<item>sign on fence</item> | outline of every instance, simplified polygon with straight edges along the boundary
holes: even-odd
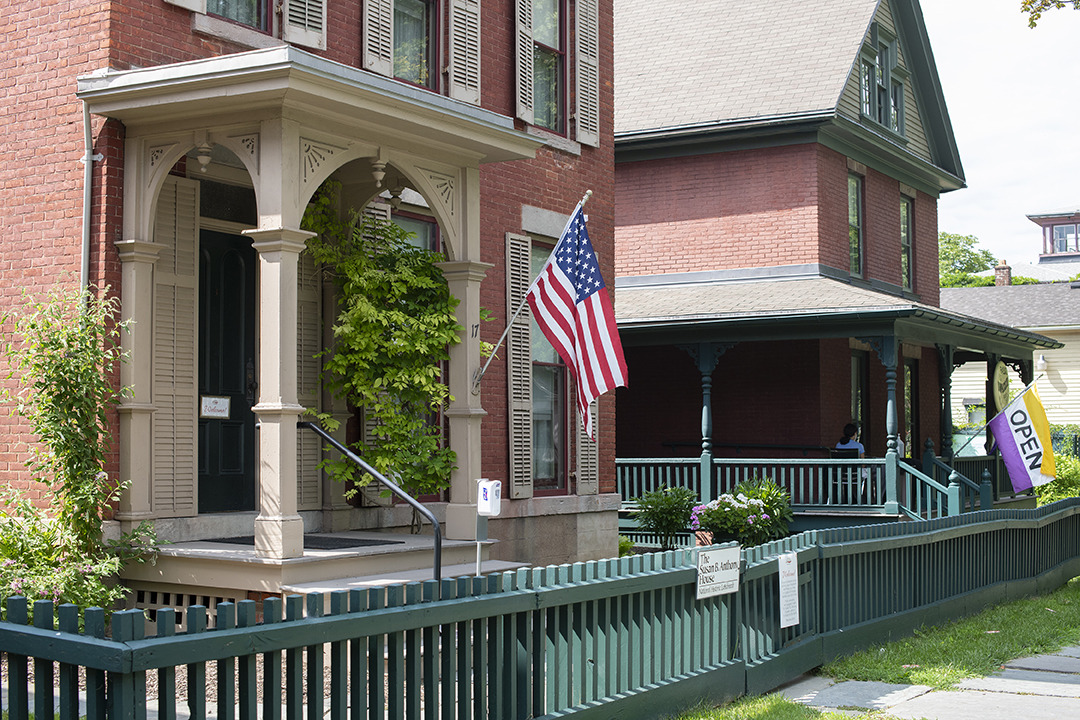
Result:
[[[741,547],[736,546],[714,550],[700,550],[698,554],[698,566],[697,599],[736,592],[739,588]]]
[[[779,556],[778,561],[779,568],[780,624],[782,628],[794,626],[799,624],[799,606],[798,595],[799,575],[797,553],[788,553]]]

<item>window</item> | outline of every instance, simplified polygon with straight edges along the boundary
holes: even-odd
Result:
[[[599,146],[599,13],[598,0],[575,0],[574,46],[569,46],[568,14],[565,0],[516,0],[515,22],[516,28],[516,116],[530,125],[570,137],[570,118],[574,121],[574,139],[582,145]],[[570,98],[568,77],[571,67],[575,70],[575,95]],[[573,101],[572,113],[566,104]]]
[[[1052,229],[1052,235],[1053,241],[1052,250],[1055,253],[1070,252],[1076,252],[1080,251],[1080,247],[1078,247],[1077,230],[1077,226],[1072,224],[1067,225],[1054,225]]]
[[[852,276],[862,277],[864,236],[863,219],[863,179],[860,175],[848,174],[848,213],[849,235],[849,271]]]
[[[268,0],[207,0],[207,13],[231,20],[264,32],[269,31],[269,23]]]
[[[900,204],[901,224],[900,230],[901,250],[901,273],[903,289],[908,291],[913,290],[914,284],[913,228],[913,209],[914,203],[912,199],[902,195]]]
[[[866,409],[869,397],[869,353],[861,350],[851,350],[851,420],[859,429],[860,440],[865,446],[867,442],[867,423],[868,417]]]
[[[904,363],[904,397],[905,405],[904,410],[905,430],[903,439],[904,443],[904,452],[900,455],[911,458],[918,458],[920,450],[919,440],[921,436],[919,426],[919,364],[917,359],[906,359]]]
[[[539,328],[535,320],[531,318],[532,400],[532,436],[533,482],[534,490],[551,490],[563,488],[565,483],[567,407],[567,369],[561,358]],[[530,259],[530,282],[538,275],[550,255],[552,248],[533,244]]]
[[[874,23],[871,29],[869,42],[864,47],[862,53],[860,80],[862,116],[900,135],[904,134],[903,104],[905,82],[909,74],[899,63],[899,42]]]
[[[410,243],[418,248],[439,252],[438,226],[431,218],[404,212],[392,211],[391,221],[407,232],[411,233]]]
[[[438,75],[433,66],[435,38],[435,20],[438,16],[435,0],[394,0],[393,57],[393,67],[394,77],[424,87],[435,88]]]

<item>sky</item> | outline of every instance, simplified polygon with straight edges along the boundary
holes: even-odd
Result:
[[[1080,206],[1080,12],[1070,7],[1045,13],[1035,29],[1028,28],[1026,15],[1020,12],[1021,0],[921,0],[923,13],[966,179],[968,188],[943,194],[938,201],[938,231],[977,236],[980,246],[1012,264],[1021,262],[1036,263],[1041,249],[1040,229],[1025,216]]]

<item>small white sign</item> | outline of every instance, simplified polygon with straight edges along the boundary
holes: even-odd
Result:
[[[741,546],[734,546],[713,550],[700,550],[698,554],[698,568],[697,599],[737,592],[739,587],[741,567]]]
[[[799,601],[798,597],[799,575],[797,553],[788,553],[778,557],[779,572],[780,618],[780,624],[781,628],[794,626],[799,624]]]
[[[217,396],[200,396],[201,401],[200,406],[200,418],[219,419],[230,419],[230,398]]]

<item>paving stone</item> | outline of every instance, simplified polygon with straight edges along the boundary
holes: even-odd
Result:
[[[1075,657],[1080,658],[1080,646],[1073,646],[1064,648],[1056,654],[1071,657]]]
[[[1007,669],[992,676],[965,680],[957,685],[960,689],[978,690],[1001,693],[1016,693],[1047,696],[1080,698],[1080,677],[1059,673]]]
[[[957,691],[937,691],[916,697],[889,708],[887,713],[889,717],[908,719],[924,718],[928,720],[1062,720],[1080,717],[1080,699],[1059,697],[1037,697],[989,692]]]
[[[845,681],[816,688],[808,684],[800,689],[798,697],[787,696],[801,703],[817,707],[835,708],[846,707],[851,708],[884,709],[930,691],[930,686],[891,684],[877,682]]]
[[[1033,657],[1022,658],[1005,663],[1006,668],[1062,673],[1080,673],[1080,657],[1071,657],[1059,655],[1041,655]]]

